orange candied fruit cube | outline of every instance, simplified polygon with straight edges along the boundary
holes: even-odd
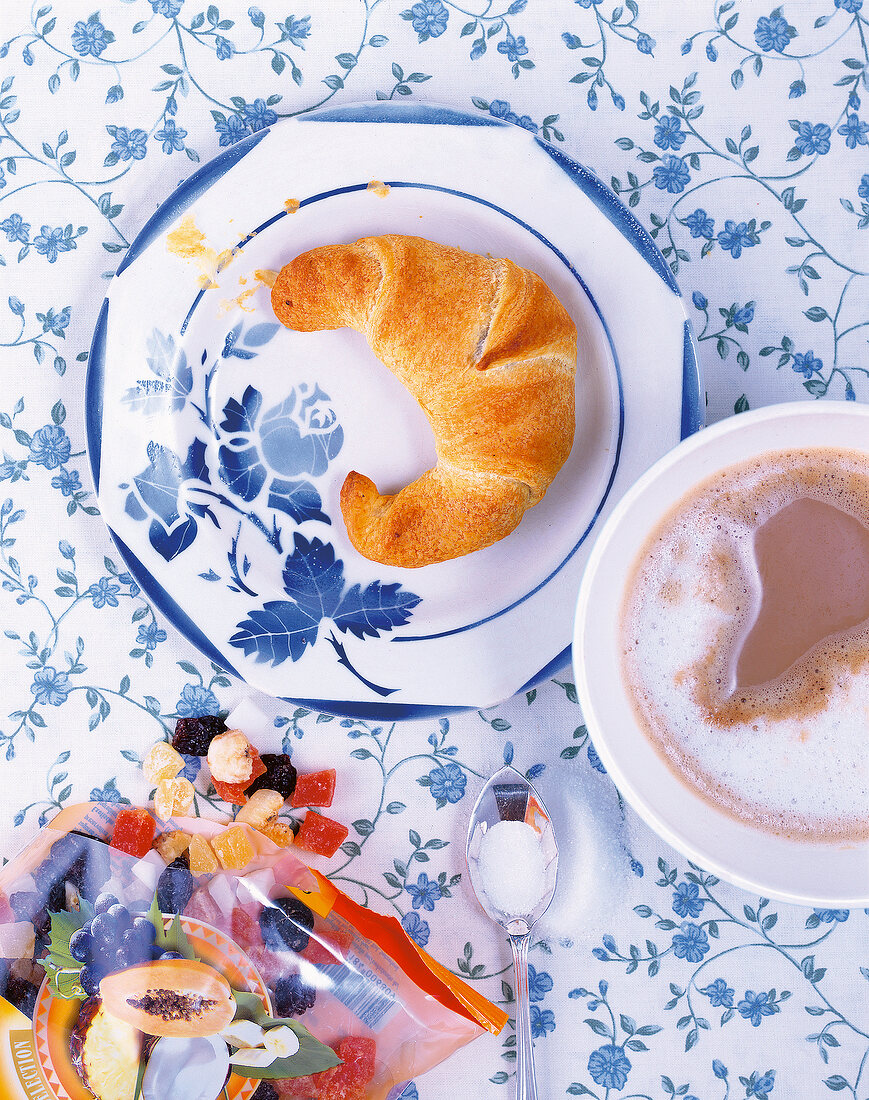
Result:
[[[238,870],[247,866],[255,854],[254,849],[244,829],[236,825],[225,829],[211,840],[211,846],[224,869]]]
[[[339,823],[310,809],[304,819],[296,836],[295,841],[296,846],[313,853],[330,857],[335,854],[349,834],[349,829]]]
[[[267,768],[263,763],[257,750],[251,747],[250,752],[252,769],[250,777],[245,781],[237,783],[228,783],[212,778],[215,789],[219,797],[225,802],[236,805],[243,805],[247,802],[248,798],[245,792],[256,778],[266,773]]]
[[[121,809],[115,820],[110,846],[127,854],[141,858],[145,856],[152,846],[156,830],[156,821],[146,810],[134,807]]]
[[[291,797],[290,804],[293,808],[303,808],[307,806],[330,807],[334,796],[336,781],[336,769],[326,769],[318,772],[298,776],[295,788]]]

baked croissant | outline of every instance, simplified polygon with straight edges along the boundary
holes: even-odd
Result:
[[[431,424],[438,458],[436,466],[394,495],[380,495],[371,479],[355,471],[348,474],[341,490],[341,508],[352,545],[366,558],[391,566],[414,568],[451,559],[491,545],[516,529],[526,509],[538,503],[570,453],[574,432],[576,329],[564,307],[539,277],[506,259],[492,259],[410,236],[388,235],[313,249],[283,267],[271,291],[275,314],[285,326],[301,332],[350,326],[365,334],[373,351],[417,399]]]

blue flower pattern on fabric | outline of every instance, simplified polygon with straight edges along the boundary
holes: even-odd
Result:
[[[747,989],[743,999],[737,1004],[737,1010],[744,1019],[749,1020],[754,1027],[759,1027],[763,1018],[780,1012],[779,1006],[770,997],[768,992],[757,993]]]
[[[784,53],[791,39],[796,36],[796,32],[781,14],[772,13],[769,17],[759,17],[753,36],[759,48],[766,52],[773,52]],[[781,9],[776,10],[780,13]]]
[[[182,690],[181,696],[176,704],[176,712],[179,717],[197,717],[207,715],[215,715],[219,713],[220,705],[217,698],[211,690],[200,685],[194,684],[186,684]]]
[[[673,936],[672,944],[674,956],[692,963],[702,962],[703,957],[710,949],[708,937],[704,929],[688,920],[681,924],[681,931]]]
[[[44,705],[59,706],[63,704],[74,686],[70,683],[68,673],[58,671],[53,666],[46,666],[36,672],[30,690],[34,694],[36,702]]]
[[[449,16],[449,11],[440,0],[422,0],[411,7],[412,19],[411,23],[413,30],[417,32],[419,42],[423,43],[430,38],[436,38],[443,34],[447,27]]]
[[[401,923],[405,931],[419,946],[424,948],[427,944],[430,937],[430,927],[427,921],[421,918],[414,909],[402,916]]]
[[[464,797],[467,777],[458,764],[448,763],[443,766],[438,766],[430,771],[427,778],[431,795],[435,800],[438,808],[442,808],[449,803],[453,804],[459,801]]]
[[[435,903],[442,898],[441,888],[437,881],[430,880],[425,872],[421,872],[418,877],[416,884],[408,883],[405,888],[411,897],[413,910],[420,909],[430,912],[434,911]]]
[[[77,21],[74,27],[71,38],[73,49],[83,57],[88,56],[99,57],[108,46],[116,40],[114,34],[106,28],[100,20],[99,13],[93,13],[86,22],[84,21]]]
[[[699,888],[696,883],[685,882],[679,883],[673,896],[672,909],[678,916],[695,918],[699,917],[705,905],[705,899],[699,897]]]
[[[621,1090],[625,1087],[632,1065],[630,1061],[626,1056],[622,1047],[609,1043],[595,1050],[590,1056],[588,1062],[588,1071],[595,1083],[604,1088]]]
[[[717,1007],[732,1008],[735,990],[729,987],[723,978],[719,978],[714,981],[704,988],[700,989],[700,992],[709,998],[712,1007]]]

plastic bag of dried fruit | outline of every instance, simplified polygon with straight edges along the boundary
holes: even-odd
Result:
[[[0,1096],[117,1100],[274,1100],[278,1097],[320,1100],[380,1100],[486,1030],[498,1034],[507,1016],[437,964],[408,938],[398,922],[360,907],[292,853],[244,825],[235,835],[247,852],[247,866],[193,877],[182,849],[214,837],[223,827],[200,819],[174,820],[172,836],[152,848],[153,827],[136,837],[137,816],[113,804],[95,803],[64,809],[26,850],[0,871]]]

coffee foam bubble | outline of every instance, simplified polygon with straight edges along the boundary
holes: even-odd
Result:
[[[733,816],[771,832],[809,839],[835,841],[869,839],[869,749],[866,732],[869,718],[869,621],[823,640],[781,676],[767,684],[734,691],[736,656],[759,611],[761,586],[754,554],[754,534],[771,516],[806,496],[833,505],[869,526],[869,458],[861,452],[808,448],[766,454],[719,472],[686,495],[651,534],[639,556],[627,587],[621,618],[622,671],[640,726],[677,774],[706,799]]]

